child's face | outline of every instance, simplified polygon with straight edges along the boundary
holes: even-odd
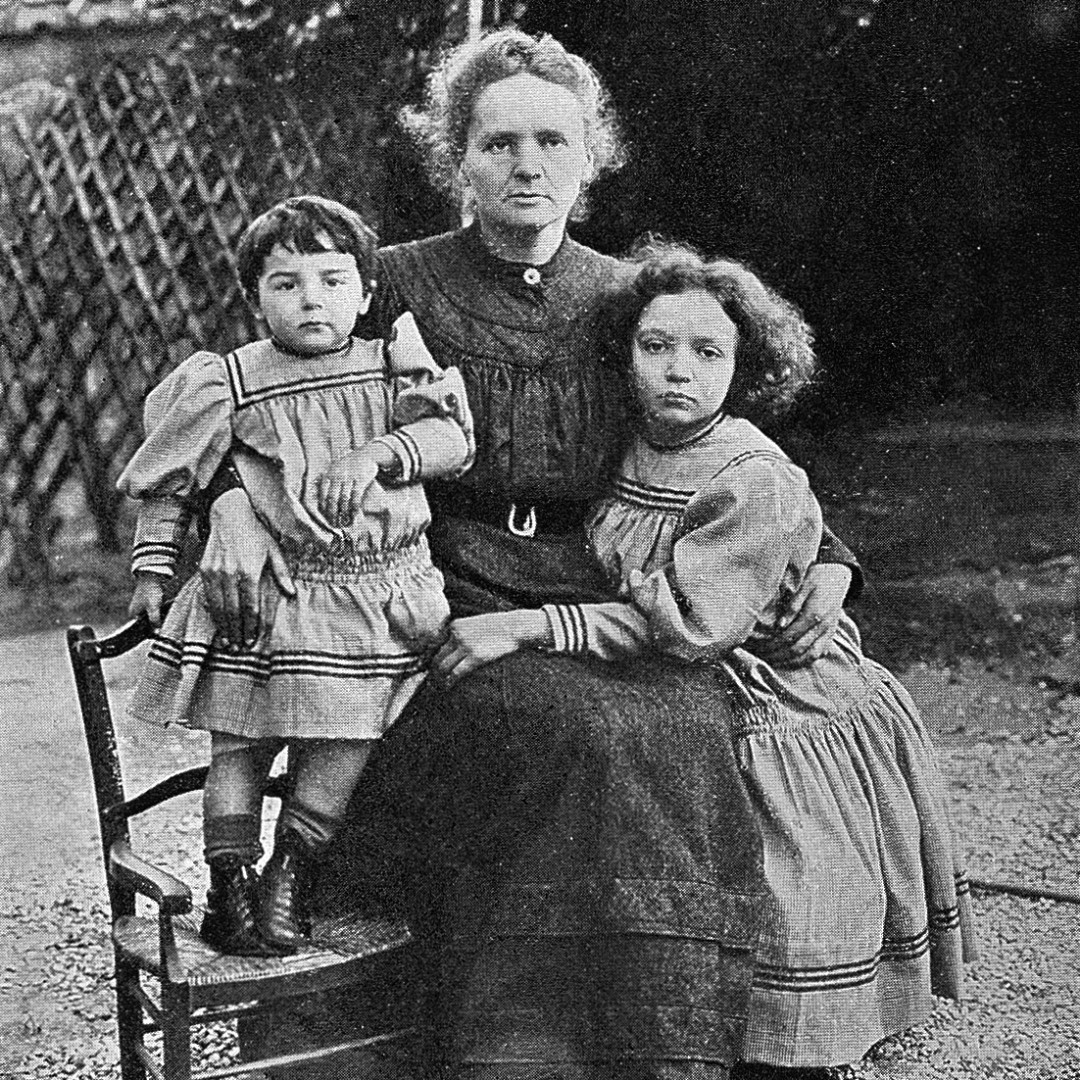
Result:
[[[255,311],[265,319],[274,338],[290,352],[306,355],[314,355],[341,347],[351,334],[358,316],[367,310],[372,296],[361,279],[354,256],[333,250],[305,254],[293,251],[278,244],[267,255],[258,281]]]
[[[632,352],[632,377],[637,400],[647,424],[652,430],[675,436],[691,429],[713,416],[723,405],[734,374],[738,330],[717,298],[705,290],[694,290],[683,293],[658,296],[643,310],[634,333]]]

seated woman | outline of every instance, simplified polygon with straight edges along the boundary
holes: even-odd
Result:
[[[599,501],[587,525],[588,538],[622,600],[615,602],[553,605],[456,620],[434,667],[451,686],[503,652],[529,646],[626,664],[652,651],[717,672],[729,696],[737,759],[764,842],[763,922],[741,1057],[775,1066],[826,1066],[857,1060],[879,1039],[927,1019],[931,992],[959,998],[965,950],[970,954],[970,901],[954,867],[943,787],[931,742],[910,696],[888,671],[863,655],[857,628],[845,614],[830,649],[812,665],[784,669],[766,663],[749,650],[776,632],[786,600],[799,588],[821,544],[821,513],[803,472],[744,416],[775,416],[811,378],[815,364],[809,329],[796,311],[737,262],[704,260],[685,246],[653,245],[640,249],[635,276],[614,296],[616,361],[633,392],[637,430],[610,493]]]
[[[444,1075],[490,1077],[726,1077],[743,1042],[764,885],[758,819],[734,759],[727,689],[710,668],[677,666],[652,653],[624,667],[553,653],[522,649],[448,689],[429,680],[374,751],[337,851],[317,891],[321,903],[353,905],[374,893],[406,896],[413,927],[430,950],[433,1049]],[[427,106],[414,117],[437,179],[459,195],[476,218],[472,227],[380,252],[371,336],[409,309],[438,365],[461,371],[475,420],[477,453],[473,470],[452,483],[427,486],[434,517],[428,540],[457,616],[612,597],[585,540],[583,521],[616,462],[623,431],[622,380],[602,362],[595,315],[621,264],[569,239],[565,229],[590,180],[620,160],[616,128],[601,85],[588,65],[555,42],[507,29],[462,46],[432,75]],[[221,494],[213,508],[204,572],[218,627],[239,646],[257,636],[259,580],[267,565],[288,592],[288,576],[241,490]],[[788,637],[806,656],[826,645],[851,580],[850,553],[835,543],[808,572]]]

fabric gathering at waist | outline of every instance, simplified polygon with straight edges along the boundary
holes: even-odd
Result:
[[[422,536],[417,539],[393,548],[376,550],[352,546],[346,540],[336,544],[300,547],[284,541],[282,548],[292,577],[303,580],[353,581],[415,566],[430,566],[430,552],[426,537]]]
[[[456,517],[485,524],[519,536],[549,535],[558,536],[578,531],[583,527],[590,510],[590,504],[587,500],[565,499],[546,499],[513,501],[459,486],[451,488],[432,485],[427,491],[433,518]]]

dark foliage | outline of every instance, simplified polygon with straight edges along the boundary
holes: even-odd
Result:
[[[1064,405],[1077,390],[1080,256],[1069,225],[1078,213],[1077,28],[1071,6],[1024,0],[988,5],[978,0],[895,0],[843,5],[828,1],[705,4],[680,0],[661,6],[608,1],[586,5],[540,0],[529,5],[529,26],[551,31],[592,60],[608,81],[637,151],[634,163],[599,194],[586,237],[606,249],[621,249],[645,226],[749,261],[804,308],[818,332],[830,379],[812,407],[819,418],[839,419],[853,411],[944,400],[975,391],[1012,404]]]

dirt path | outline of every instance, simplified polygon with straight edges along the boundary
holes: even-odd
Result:
[[[108,983],[103,884],[88,770],[61,633],[51,631],[0,641],[0,694],[5,792],[0,833],[0,1077],[111,1077],[116,1074],[111,989]],[[1080,701],[1040,688],[1021,670],[990,672],[975,664],[952,670],[920,664],[905,675],[944,751],[958,823],[959,845],[976,877],[1001,877],[1080,890]],[[971,997],[962,1005],[939,1003],[929,1024],[885,1044],[858,1070],[861,1077],[1065,1080],[1080,1078],[1079,958],[1075,946],[1080,907],[982,894],[975,898],[984,957],[971,967]],[[164,760],[197,763],[204,753],[199,737],[183,732],[163,733],[124,726],[120,743],[134,787]],[[198,806],[194,796],[184,804],[179,822],[148,840],[151,849],[199,891],[204,887],[198,852]],[[118,694],[130,680],[129,664],[112,680]]]

